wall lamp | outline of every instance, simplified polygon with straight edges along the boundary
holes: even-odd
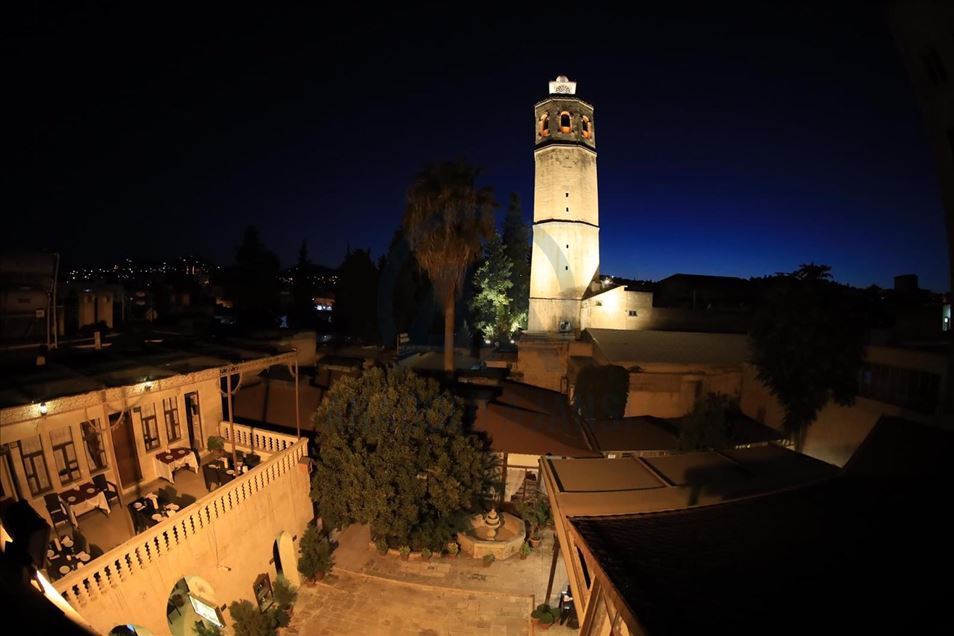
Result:
[[[41,402],[41,403],[39,407],[39,411],[41,415],[46,415],[48,411],[48,408],[46,402]]]

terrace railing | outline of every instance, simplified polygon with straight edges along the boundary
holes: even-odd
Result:
[[[164,559],[190,542],[199,540],[218,520],[240,512],[245,504],[260,494],[267,496],[268,487],[291,471],[298,470],[299,460],[307,454],[307,440],[265,431],[248,431],[248,427],[236,425],[236,435],[255,442],[256,447],[273,454],[260,465],[208,494],[170,518],[135,536],[81,568],[54,582],[54,586],[71,605],[82,613],[83,608],[110,595],[113,589],[122,585],[128,580],[147,573],[154,568],[161,570]]]

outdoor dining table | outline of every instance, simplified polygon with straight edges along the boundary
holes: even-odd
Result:
[[[177,504],[172,503],[164,505],[161,510],[153,512],[147,516],[147,522],[150,527],[155,525],[176,514],[180,508]]]
[[[97,508],[102,510],[109,516],[110,509],[106,495],[92,483],[87,482],[72,489],[61,492],[60,497],[65,502],[70,519],[74,527],[78,525],[76,517]]]
[[[198,473],[199,469],[195,454],[190,448],[171,448],[166,451],[158,453],[155,457],[155,462],[158,476],[170,482],[174,482],[173,474],[178,468],[187,467],[194,472]]]
[[[63,576],[85,565],[91,560],[91,556],[85,551],[76,551],[71,539],[68,546],[65,537],[58,548],[54,542],[50,542],[46,555],[48,563],[48,567],[47,571],[55,578]]]

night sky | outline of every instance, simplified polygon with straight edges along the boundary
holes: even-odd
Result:
[[[350,15],[316,7],[245,14],[152,4],[150,9],[35,9],[6,40],[13,71],[7,78],[7,105],[15,105],[13,169],[3,172],[13,225],[1,234],[4,247],[58,249],[69,264],[107,262],[124,257],[158,259],[193,253],[227,264],[246,224],[258,224],[266,244],[290,265],[302,239],[308,240],[313,261],[336,266],[348,245],[382,254],[401,218],[406,186],[426,163],[462,157],[483,168],[482,181],[494,188],[503,207],[511,190],[521,193],[528,222],[532,212],[533,103],[546,96],[547,82],[562,73],[579,82],[577,94],[594,105],[599,159],[602,273],[654,280],[678,272],[747,276],[789,271],[811,260],[832,265],[838,281],[889,286],[894,274],[918,273],[925,288],[948,288],[942,212],[932,164],[905,69],[876,3],[840,2],[655,3],[630,17],[578,3],[563,13],[554,5],[538,5],[533,13],[469,3],[469,17],[439,11],[387,13],[364,5]]]

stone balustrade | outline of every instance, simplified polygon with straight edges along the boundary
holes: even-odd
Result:
[[[245,447],[251,450],[260,450],[270,454],[281,452],[298,441],[295,436],[276,432],[241,424],[231,424],[227,421],[221,421],[220,426],[220,435],[227,441],[226,449],[230,448],[232,437],[232,429],[234,428],[236,445]]]
[[[156,602],[163,607],[175,578],[165,581],[168,574],[181,567],[181,557],[207,549],[210,544],[221,543],[221,534],[234,527],[254,522],[245,516],[260,516],[262,506],[274,505],[273,500],[286,497],[291,484],[302,491],[300,504],[291,504],[300,519],[285,519],[282,525],[299,530],[310,516],[307,495],[307,468],[303,478],[300,460],[307,454],[307,440],[235,424],[237,443],[268,452],[270,457],[257,467],[208,494],[170,518],[105,553],[85,566],[54,582],[54,586],[64,599],[94,624],[110,629],[96,617],[103,614],[116,614],[117,607],[130,607],[124,595],[116,591],[159,587],[151,583],[162,580],[162,588],[155,590]],[[263,547],[263,553],[271,554],[267,542]],[[138,617],[129,615],[124,620],[129,623]],[[214,523],[223,526],[211,532]],[[248,574],[248,586],[254,575]],[[223,434],[230,428],[223,425]],[[205,576],[214,577],[214,571]],[[117,623],[125,622],[117,617]]]

